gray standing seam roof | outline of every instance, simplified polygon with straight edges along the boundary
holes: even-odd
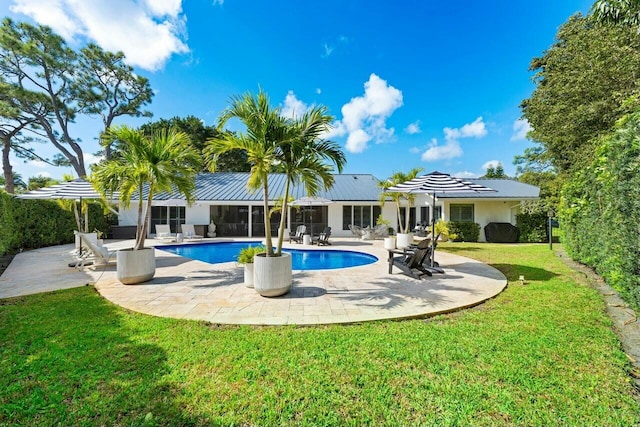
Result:
[[[217,172],[215,173],[200,173],[196,178],[195,201],[259,202],[263,200],[262,189],[252,193],[247,190],[247,182],[248,172]],[[320,190],[316,196],[339,202],[343,201],[358,202],[378,202],[381,190],[377,185],[379,179],[369,174],[334,174],[335,183],[333,187],[326,191]],[[496,192],[480,193],[454,193],[438,195],[439,198],[456,199],[466,198],[497,199],[509,198],[518,199],[534,199],[539,197],[539,188],[534,186],[510,180],[498,179],[468,179],[496,190]],[[268,180],[269,188],[269,198],[273,201],[281,197],[284,192],[285,180],[284,174],[269,174]],[[295,200],[308,195],[302,185],[295,185],[290,190],[290,194]],[[154,195],[154,200],[184,199],[183,195],[166,192]]]
[[[496,190],[495,192],[479,193],[452,193],[439,195],[436,197],[444,199],[472,199],[476,198],[481,199],[501,199],[505,198],[522,199],[535,199],[539,198],[539,187],[508,179],[467,179],[467,180]]]
[[[202,201],[263,201],[263,193],[261,189],[252,193],[247,188],[247,181],[248,173],[242,172],[219,172],[215,173],[200,173],[196,178],[196,185],[195,200]],[[378,179],[369,174],[334,174],[335,181],[333,187],[326,191],[321,189],[316,196],[329,199],[333,201],[357,201],[370,202],[379,200],[380,190],[377,186]],[[268,176],[269,194],[270,200],[275,200],[283,195],[285,186],[285,175],[275,173]],[[295,200],[308,195],[302,185],[294,185],[290,190],[290,194]],[[154,200],[165,200],[173,198],[184,198],[184,196],[168,193],[159,193],[154,196]]]

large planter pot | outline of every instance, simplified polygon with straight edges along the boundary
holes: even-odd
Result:
[[[406,248],[412,245],[413,241],[413,233],[398,233],[396,239],[396,246],[399,248]]]
[[[259,254],[254,257],[254,288],[261,296],[272,297],[283,295],[287,293],[291,288],[292,284],[292,259],[290,253],[283,253],[278,257],[266,257],[266,254]]]
[[[394,237],[385,237],[384,240],[384,248],[387,249],[391,250],[396,249],[396,238]]]
[[[246,263],[248,264],[244,264],[244,283],[247,288],[253,288],[254,286],[254,264],[252,263]]]
[[[117,251],[117,279],[124,284],[135,284],[147,281],[154,277],[156,268],[155,259],[155,248],[144,248],[139,250],[127,249]]]

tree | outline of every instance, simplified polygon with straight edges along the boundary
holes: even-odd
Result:
[[[133,196],[137,194],[138,204],[138,214],[136,240],[134,250],[143,249],[151,211],[151,203],[155,193],[161,191],[175,191],[184,194],[189,204],[193,201],[195,188],[195,177],[200,167],[200,155],[191,145],[188,136],[184,133],[173,130],[162,130],[150,136],[140,131],[124,126],[110,128],[109,135],[110,141],[118,141],[120,147],[119,156],[103,162],[95,166],[92,180],[105,196],[111,197],[117,191],[120,200],[125,207],[129,207]],[[146,194],[146,203],[142,203]]]
[[[598,0],[592,6],[590,15],[594,22],[603,23],[610,23],[626,25],[636,27],[640,33],[640,0]]]
[[[385,181],[378,182],[378,187],[383,190],[380,196],[380,202],[383,207],[389,197],[395,204],[396,202],[397,212],[398,224],[402,233],[409,233],[410,229],[410,217],[409,213],[410,209],[415,203],[416,193],[407,193],[389,192],[385,190],[388,188],[394,186],[415,178],[423,171],[423,168],[418,167],[410,170],[408,173],[398,172],[393,173],[392,176]],[[400,209],[402,201],[406,199],[407,203],[404,228],[401,222],[401,211]]]
[[[281,116],[279,108],[272,108],[266,93],[260,90],[257,96],[246,94],[234,97],[230,107],[221,114],[219,128],[221,128],[232,118],[238,118],[246,127],[246,132],[239,134],[221,132],[218,137],[208,141],[206,152],[210,159],[209,163],[211,170],[216,170],[217,162],[221,155],[232,150],[241,150],[246,152],[251,169],[247,184],[250,191],[263,190],[264,223],[269,225],[269,196],[268,175],[273,169],[282,172],[286,175],[285,191],[282,197],[282,215],[277,250],[274,252],[271,244],[267,244],[267,257],[280,256],[281,252],[285,225],[290,185],[301,182],[310,196],[316,195],[320,187],[328,188],[333,184],[332,167],[326,164],[327,160],[333,163],[340,172],[345,162],[344,155],[336,144],[321,137],[329,128],[333,118],[326,114],[326,108],[317,106],[299,118],[289,119]],[[266,242],[271,242],[271,228],[265,226]]]
[[[179,117],[174,117],[170,119],[162,119],[144,124],[139,128],[144,132],[151,132],[156,129],[167,128],[174,128],[187,134],[195,148],[202,153],[203,159],[203,166],[206,170],[206,156],[204,152],[207,140],[217,138],[221,132],[230,132],[228,131],[221,131],[213,126],[206,126],[202,120],[192,115],[183,118]],[[249,172],[251,167],[247,160],[246,152],[242,150],[231,150],[219,156],[217,163],[216,170],[222,172]]]
[[[503,167],[501,163],[498,163],[496,167],[490,166],[487,169],[485,175],[481,178],[496,179],[505,179],[509,178],[505,173]]]
[[[87,114],[101,116],[104,130],[109,129],[116,118],[125,115],[136,117],[149,117],[153,114],[148,111],[142,111],[141,108],[150,103],[154,94],[147,78],[135,74],[132,67],[124,63],[125,57],[122,52],[114,53],[105,51],[95,44],[90,44],[80,50],[78,76],[73,82],[71,89],[78,101],[78,108]],[[111,158],[111,147],[108,143],[105,147],[105,156],[107,160]]]
[[[80,178],[86,176],[81,140],[72,136],[72,125],[80,115],[102,114],[105,126],[109,125],[115,117],[122,115],[146,115],[138,109],[150,101],[152,95],[147,80],[134,75],[132,69],[122,64],[123,54],[109,54],[92,45],[82,50],[79,54],[67,46],[66,42],[46,26],[35,26],[25,23],[15,24],[10,18],[5,18],[0,27],[0,74],[13,89],[15,94],[20,96],[21,114],[32,119],[60,153],[59,159],[73,167]],[[47,104],[45,109],[41,109],[43,98]],[[34,102],[34,93],[40,97]]]
[[[536,72],[534,79],[536,87],[531,97],[522,103],[523,115],[533,127],[529,138],[541,144],[549,161],[561,173],[589,161],[593,153],[593,138],[609,131],[620,116],[631,111],[631,106],[624,104],[624,100],[637,93],[640,76],[640,43],[637,35],[630,27],[608,26],[595,26],[578,13],[560,28],[554,45],[545,52],[544,57],[533,59],[530,69]]]
[[[37,175],[39,176],[28,177],[27,190],[31,191],[50,186],[55,185],[59,183],[59,181],[49,177],[41,175]]]

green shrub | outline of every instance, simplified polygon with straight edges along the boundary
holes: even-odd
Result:
[[[449,221],[449,231],[450,235],[456,235],[454,241],[459,242],[477,242],[479,238],[480,229],[480,225],[477,223],[469,222],[465,222]]]
[[[30,249],[48,246],[70,243],[74,241],[73,230],[77,229],[74,214],[64,209],[54,201],[50,200],[24,199],[19,199],[4,192],[0,192],[0,255],[13,252],[22,249]],[[107,233],[108,225],[102,206],[97,203],[89,203],[89,223],[91,231],[95,229]]]
[[[256,246],[249,246],[242,249],[239,253],[237,257],[237,262],[240,264],[249,264],[254,262],[254,258],[257,254],[267,252],[266,247],[262,245]]]
[[[546,213],[541,212],[539,213],[521,213],[516,216],[517,226],[520,233],[519,241],[525,243],[542,243],[548,241],[548,217]]]
[[[636,308],[640,308],[640,231],[638,227],[640,220],[640,111],[619,120],[616,131],[600,139],[592,162],[570,176],[563,188],[560,213],[563,227],[564,243],[569,254],[576,260],[592,267],[612,286],[617,289],[625,300]]]

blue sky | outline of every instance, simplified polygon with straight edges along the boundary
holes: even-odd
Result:
[[[15,19],[49,25],[77,48],[92,40],[108,50],[122,50],[137,72],[149,78],[156,95],[150,107],[155,119],[194,115],[212,125],[234,95],[263,88],[286,114],[296,114],[315,104],[325,104],[336,120],[330,137],[342,146],[347,156],[346,173],[371,173],[380,178],[416,167],[447,172],[460,177],[481,176],[489,163],[501,161],[508,175],[514,175],[513,157],[532,144],[523,137],[529,125],[520,120],[520,103],[535,89],[528,68],[531,58],[541,55],[553,42],[558,27],[576,12],[586,13],[592,2],[575,0],[459,2],[407,1],[392,2],[331,0],[319,3],[288,1],[192,0],[0,0],[0,12]],[[73,129],[88,153],[96,153],[100,119],[79,121]],[[72,170],[14,160],[15,170],[25,177],[42,174],[58,178]],[[148,119],[126,119],[119,122],[138,126]],[[38,152],[51,156],[56,151],[44,145]]]

